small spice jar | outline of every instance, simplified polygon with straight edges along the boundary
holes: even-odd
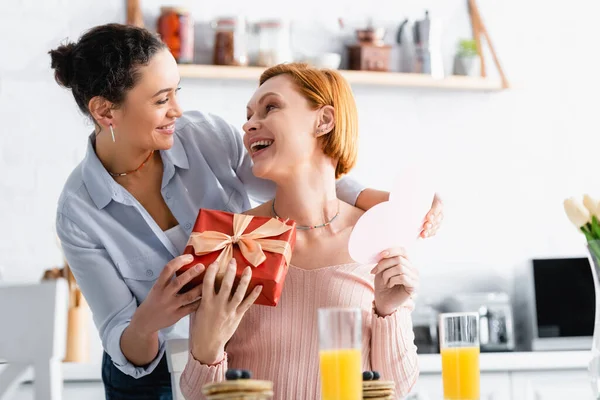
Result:
[[[213,24],[215,32],[215,38],[213,56],[213,65],[244,66],[248,65],[247,40],[247,33],[245,20],[241,18],[225,17],[216,20]]]
[[[257,66],[268,67],[285,62],[291,61],[291,50],[289,44],[289,33],[286,29],[285,24],[278,20],[266,20],[258,23],[256,27],[258,34],[258,48]]]
[[[161,7],[161,13],[157,23],[157,30],[163,41],[167,46],[178,63],[192,63],[194,54],[194,22],[190,14],[186,9],[178,7]]]

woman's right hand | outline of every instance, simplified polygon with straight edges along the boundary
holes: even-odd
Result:
[[[202,264],[198,264],[173,279],[175,272],[185,265],[193,261],[193,255],[182,255],[171,260],[162,271],[145,299],[138,307],[132,318],[130,325],[139,335],[145,336],[153,334],[161,329],[171,326],[187,315],[196,310],[199,304],[199,299],[202,293],[202,284],[183,294],[177,294],[181,289],[194,278],[201,274],[206,269]]]
[[[237,329],[244,315],[262,292],[262,286],[257,286],[246,298],[246,294],[252,274],[251,268],[247,266],[242,275],[239,283],[234,293],[232,291],[237,268],[235,259],[232,259],[228,266],[218,293],[215,292],[215,279],[220,266],[215,262],[207,268],[203,283],[203,296],[199,306],[195,313],[191,316],[190,333],[191,350],[195,359],[206,365],[213,365],[221,361],[225,350],[225,346]]]

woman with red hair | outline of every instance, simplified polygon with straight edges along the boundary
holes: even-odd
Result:
[[[419,283],[419,275],[402,248],[384,251],[377,266],[355,263],[348,254],[348,241],[352,230],[363,211],[338,199],[335,188],[336,180],[351,170],[357,159],[358,126],[357,111],[352,91],[343,77],[337,71],[316,69],[302,64],[285,64],[270,68],[260,77],[260,85],[247,106],[244,143],[253,161],[253,174],[276,183],[275,198],[246,213],[253,215],[295,220],[298,228],[296,243],[282,296],[277,307],[251,306],[260,291],[256,289],[244,299],[251,276],[250,267],[246,270],[237,289],[232,290],[235,272],[234,262],[229,266],[218,294],[213,287],[218,265],[208,266],[203,286],[203,297],[190,325],[190,357],[181,379],[182,391],[188,399],[200,399],[202,386],[210,382],[224,380],[228,368],[250,369],[256,378],[274,381],[275,399],[320,399],[318,344],[316,321],[317,309],[323,307],[354,307],[362,309],[363,370],[378,370],[384,380],[394,380],[398,396],[406,395],[418,379],[419,370],[411,319],[412,297]]]

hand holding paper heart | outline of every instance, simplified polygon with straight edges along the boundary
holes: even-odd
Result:
[[[378,315],[385,316],[392,314],[412,296],[418,288],[420,280],[418,269],[413,266],[405,249],[401,248],[395,248],[384,251],[381,255],[380,260],[371,272],[375,275],[374,283],[375,295],[375,305]]]
[[[349,242],[349,254],[357,262],[368,264],[378,262],[383,251],[401,246],[409,249],[416,241],[422,232],[424,217],[428,214],[434,220],[441,217],[441,202],[432,208],[432,204],[435,194],[432,181],[417,170],[406,171],[398,178],[391,192],[389,201],[378,204],[365,212],[358,221],[353,230]]]
[[[423,222],[423,225],[420,237],[425,238],[432,237],[436,235],[438,230],[441,225],[443,218],[443,204],[441,199],[436,192],[430,211],[429,211]]]

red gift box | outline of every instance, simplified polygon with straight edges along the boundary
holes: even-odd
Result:
[[[217,291],[231,257],[237,260],[237,269],[234,287],[236,287],[243,271],[249,265],[252,269],[252,276],[247,293],[251,292],[255,286],[262,285],[262,292],[254,304],[276,306],[280,298],[296,238],[296,225],[294,221],[283,221],[279,219],[231,213],[215,210],[201,209],[184,253],[194,255],[194,261],[178,270],[177,276],[200,262],[207,267],[215,261],[219,262],[220,268],[217,278]],[[184,287],[183,292],[203,283],[204,272]]]

